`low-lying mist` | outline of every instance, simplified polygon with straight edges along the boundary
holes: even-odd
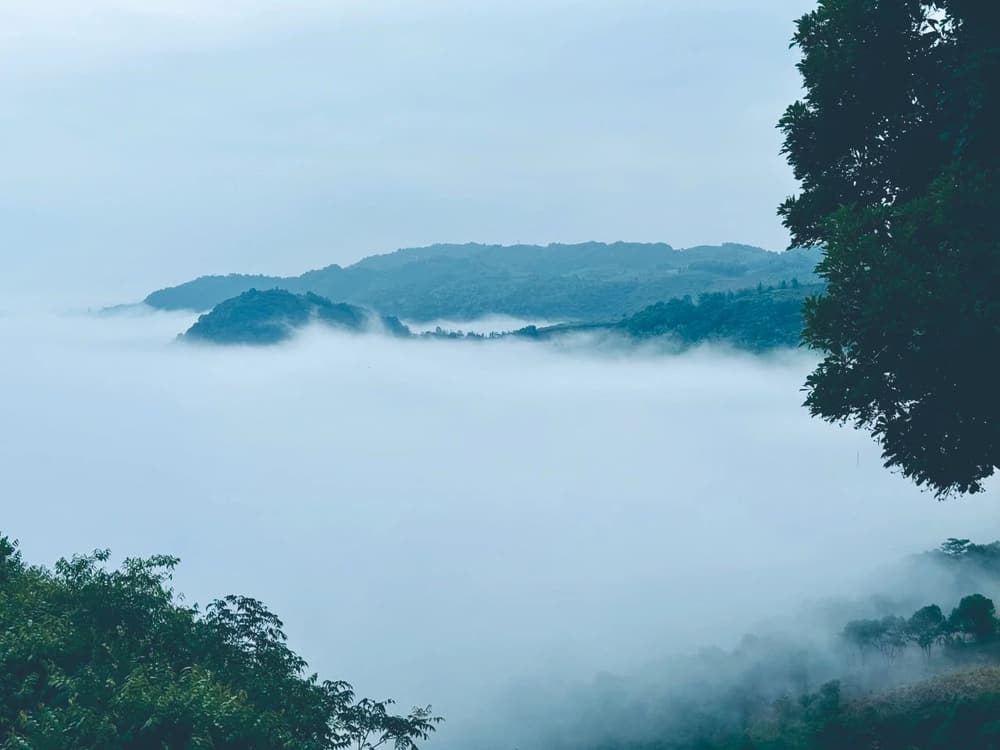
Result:
[[[469,321],[440,319],[429,321],[417,321],[407,320],[403,321],[412,332],[417,333],[429,332],[439,328],[445,331],[458,331],[486,335],[493,333],[504,333],[514,331],[532,325],[541,327],[553,325],[556,321],[519,318],[507,315],[492,315]]]
[[[475,736],[475,728],[512,684],[552,685],[552,691],[591,680],[597,672],[631,672],[665,656],[717,645],[729,648],[757,623],[803,603],[864,592],[870,572],[954,535],[993,540],[1000,529],[989,495],[942,503],[882,469],[877,449],[865,435],[812,420],[800,405],[811,356],[799,351],[762,358],[703,349],[676,356],[601,354],[509,339],[485,343],[351,336],[310,329],[286,345],[258,349],[193,346],[173,340],[193,318],[167,314],[54,315],[0,314],[0,383],[2,531],[20,539],[30,561],[48,564],[61,555],[110,546],[117,557],[165,552],[183,558],[175,586],[192,602],[236,592],[261,598],[285,620],[291,643],[323,677],[350,679],[363,694],[397,697],[403,705],[432,703],[448,720],[429,747],[502,747],[502,742]]]

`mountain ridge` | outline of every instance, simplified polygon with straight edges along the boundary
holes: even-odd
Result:
[[[251,289],[216,305],[210,312],[203,314],[180,338],[220,344],[273,344],[288,340],[297,331],[314,322],[352,332],[378,331],[400,337],[480,340],[513,337],[536,340],[549,340],[582,334],[636,343],[658,339],[670,348],[678,351],[702,344],[721,344],[756,353],[782,348],[793,348],[799,344],[802,325],[801,310],[804,299],[822,291],[822,285],[802,285],[795,281],[774,286],[752,288],[735,291],[703,293],[696,301],[689,296],[656,303],[618,321],[565,323],[539,327],[531,325],[516,330],[486,334],[441,329],[415,334],[396,317],[380,315],[368,309],[345,303],[338,303],[310,292],[298,294],[279,288],[264,290]]]
[[[469,320],[491,313],[588,322],[613,320],[633,314],[659,301],[708,292],[723,292],[793,279],[812,284],[819,250],[794,249],[779,253],[736,243],[697,246],[681,250],[664,243],[593,243],[534,245],[438,244],[370,256],[346,267],[334,264],[293,276],[233,274],[204,276],[150,293],[144,302],[156,309],[205,311],[250,289],[282,288],[297,294],[311,292],[327,298],[374,309],[381,313],[415,321],[440,319]]]

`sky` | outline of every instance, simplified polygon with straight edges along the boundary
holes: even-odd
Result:
[[[207,273],[243,272],[292,273],[404,247],[441,242],[664,241],[678,247],[735,240],[778,250],[788,242],[774,209],[796,186],[781,156],[776,121],[799,91],[795,52],[788,47],[794,19],[811,6],[807,0],[710,0],[696,3],[676,0],[286,0],[6,0],[0,7],[0,129],[0,241],[3,269],[0,291],[9,294],[50,294],[101,304],[134,300],[159,287]]]

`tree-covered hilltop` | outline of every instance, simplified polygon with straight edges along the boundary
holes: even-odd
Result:
[[[702,294],[696,299],[687,296],[656,303],[616,323],[600,324],[565,324],[543,327],[531,326],[515,331],[513,335],[529,338],[550,339],[576,333],[619,334],[636,343],[660,339],[678,350],[701,344],[721,344],[756,353],[799,346],[803,322],[802,311],[804,300],[821,292],[824,287],[816,284],[804,285],[795,279],[773,286]]]
[[[155,308],[203,311],[252,288],[280,288],[297,293],[311,292],[327,298],[376,309],[385,314],[417,321],[440,319],[469,320],[495,313],[517,317],[581,321],[614,321],[657,302],[683,296],[773,284],[796,277],[804,283],[814,283],[813,271],[820,255],[817,250],[798,250],[776,253],[745,245],[729,244],[677,250],[665,244],[613,243],[587,243],[572,245],[435,245],[368,257],[346,268],[335,265],[288,278],[244,275],[209,276],[151,293],[144,302]]]
[[[789,283],[782,281],[778,286],[703,294],[695,301],[688,297],[658,303],[646,308],[618,324],[619,328],[634,338],[645,339],[658,336],[669,336],[683,346],[711,342],[720,342],[751,351],[763,351],[774,348],[798,346],[801,338],[803,301],[823,290],[821,285],[802,285],[795,278]]]
[[[231,595],[201,608],[182,604],[169,585],[177,559],[164,556],[126,560],[118,570],[107,567],[108,551],[58,561],[53,570],[24,564],[15,543],[0,535],[0,748],[135,750],[197,748],[224,750],[371,750],[379,746],[415,750],[442,721],[427,708],[415,708],[406,715],[392,714],[392,702],[357,698],[347,682],[321,680],[306,671],[307,663],[287,646],[281,621],[257,600]]]
[[[336,303],[312,293],[299,295],[280,289],[263,290],[251,289],[221,303],[199,318],[183,335],[185,339],[227,344],[272,344],[287,340],[297,330],[312,322],[317,322],[335,328],[357,332],[375,329],[397,335],[409,335],[408,329],[396,318],[376,315],[362,308],[344,303]]]

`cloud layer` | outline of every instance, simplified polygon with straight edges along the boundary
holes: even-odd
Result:
[[[0,315],[0,339],[8,363],[0,372],[2,434],[0,445],[4,532],[20,537],[30,560],[49,563],[58,555],[110,545],[119,556],[171,552],[184,558],[177,587],[196,602],[233,591],[259,596],[284,617],[294,644],[322,674],[354,680],[362,691],[433,703],[448,716],[451,739],[514,679],[583,680],[599,670],[626,670],[672,650],[731,643],[749,623],[784,603],[852,590],[873,567],[938,543],[948,535],[993,538],[1000,532],[990,495],[941,504],[881,469],[875,448],[862,436],[811,420],[799,406],[808,359],[795,353],[764,360],[700,350],[684,356],[595,356],[520,342],[409,342],[311,331],[287,346],[262,350],[197,348],[171,342],[190,320],[175,316],[26,316]]]

